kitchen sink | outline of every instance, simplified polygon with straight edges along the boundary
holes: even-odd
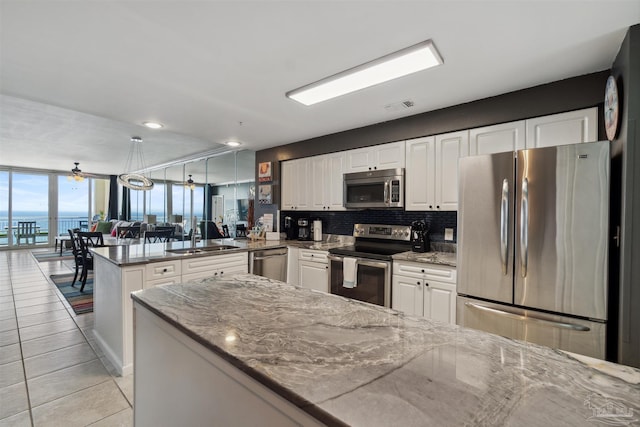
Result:
[[[214,245],[210,246],[195,248],[166,249],[166,253],[167,252],[182,254],[197,254],[202,253],[217,252],[230,249],[239,249],[235,246],[227,245]]]

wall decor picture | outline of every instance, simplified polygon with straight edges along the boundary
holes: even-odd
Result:
[[[270,182],[272,179],[272,162],[263,162],[259,163],[259,169],[258,174],[259,182]]]
[[[259,185],[259,203],[262,204],[271,204],[272,202],[272,185],[268,184],[269,185]]]

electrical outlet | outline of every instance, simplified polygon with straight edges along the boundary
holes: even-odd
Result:
[[[445,228],[444,236],[444,240],[447,241],[453,241],[453,233],[454,229],[452,228]]]

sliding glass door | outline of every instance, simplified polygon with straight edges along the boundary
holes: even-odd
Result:
[[[6,226],[8,231],[10,244],[14,246],[24,246],[47,245],[49,241],[50,220],[49,207],[49,174],[20,173],[15,171],[11,176],[11,187],[10,198],[11,206],[10,225]]]
[[[66,234],[69,229],[79,228],[83,231],[88,231],[89,227],[89,212],[90,180],[86,179],[81,181],[71,180],[64,176],[58,176],[58,197],[57,234]]]

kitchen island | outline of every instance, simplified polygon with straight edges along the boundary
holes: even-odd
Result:
[[[135,425],[347,425],[360,426],[555,425],[586,425],[590,421],[640,423],[640,370],[571,354],[421,318],[406,317],[395,311],[250,275],[238,275],[226,278],[209,278],[190,283],[157,287],[133,293],[136,322],[134,416]]]
[[[199,241],[194,245],[188,241],[164,243],[120,245],[92,248],[94,258],[94,335],[97,342],[119,375],[126,375],[132,372],[133,365],[133,326],[131,292],[160,285],[180,283],[205,277],[221,277],[232,274],[248,272],[248,252],[255,250],[282,248],[292,245],[299,247],[325,249],[344,244],[342,236],[327,236],[327,241],[315,242],[249,240],[245,239],[216,239]]]

